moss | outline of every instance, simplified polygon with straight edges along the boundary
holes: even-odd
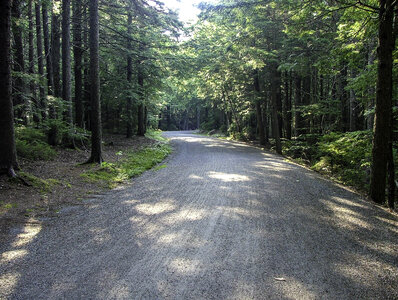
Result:
[[[162,165],[157,166],[153,169],[156,171],[163,169],[167,167],[168,166],[164,164]]]
[[[153,146],[145,148],[135,152],[129,153],[126,158],[114,164],[105,162],[98,167],[93,167],[89,170],[82,173],[81,176],[86,180],[90,182],[98,182],[108,188],[113,188],[131,178],[137,176],[150,169],[165,159],[171,152],[171,148],[169,144],[160,142]],[[165,167],[159,166],[159,169]]]
[[[39,190],[42,194],[46,194],[50,192],[55,185],[58,185],[62,183],[59,180],[51,178],[47,179],[42,179],[26,172],[20,172],[18,174],[22,177],[27,181],[34,187]]]

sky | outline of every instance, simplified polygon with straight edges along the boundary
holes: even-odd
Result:
[[[213,2],[216,0],[205,0],[207,1],[201,0],[162,0],[162,2],[164,2],[166,6],[174,10],[178,10],[179,14],[180,20],[185,21],[183,22],[195,21],[196,18],[200,11],[197,7],[193,6],[198,4],[201,2]]]

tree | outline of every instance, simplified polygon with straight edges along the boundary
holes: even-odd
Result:
[[[91,142],[92,147],[91,150],[91,156],[88,161],[91,163],[102,163],[103,160],[102,155],[102,144],[101,114],[100,95],[99,63],[99,30],[98,7],[98,0],[90,0],[89,5],[90,29],[89,35],[90,53],[90,83],[91,91],[90,89],[91,107],[91,129],[92,133]]]
[[[73,34],[74,44],[73,48],[74,56],[74,67],[75,89],[75,122],[79,128],[84,128],[84,116],[83,93],[83,88],[82,65],[83,52],[82,33],[82,5],[81,0],[75,0],[73,3]]]
[[[387,164],[393,164],[391,143],[392,139],[392,116],[393,74],[393,59],[392,54],[395,47],[396,31],[398,30],[396,22],[394,25],[395,10],[397,6],[396,1],[390,0],[379,0],[380,7],[378,13],[379,17],[378,32],[378,38],[379,40],[377,54],[378,54],[377,77],[376,106],[374,128],[374,134],[372,154],[371,183],[370,181],[370,197],[377,203],[381,204],[385,202],[385,192],[387,168]]]
[[[46,107],[45,92],[43,84],[41,83],[44,78],[44,72],[43,55],[42,38],[41,15],[40,9],[41,5],[39,0],[35,4],[36,29],[37,56],[38,64],[38,73],[40,77],[39,84],[39,96],[40,98],[38,102],[40,109],[42,121],[46,119]]]
[[[11,10],[12,0],[5,0],[0,2],[0,108],[0,145],[0,172],[7,172],[9,176],[16,177],[14,169],[18,168],[16,153],[13,118],[12,92],[11,75],[11,56],[10,52],[11,20]]]
[[[70,0],[62,0],[62,97],[67,107],[65,111],[65,120],[68,124],[72,124],[73,120],[72,114],[71,91],[71,64],[70,41]]]

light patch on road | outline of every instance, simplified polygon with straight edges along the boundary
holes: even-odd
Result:
[[[194,179],[203,180],[203,177],[198,176],[193,174],[192,174],[187,177],[190,179]]]
[[[20,276],[21,278],[20,274],[15,272],[16,273],[9,273],[1,275],[0,276],[0,288],[1,286],[0,293],[0,299],[5,299],[9,297],[14,291],[14,290],[18,283]]]
[[[176,258],[171,261],[169,265],[171,269],[181,274],[190,274],[195,273],[196,269],[197,270],[200,263],[198,260],[196,260],[185,258]]]
[[[24,249],[20,249],[18,250],[7,251],[3,253],[2,252],[1,260],[1,264],[8,263],[14,260],[19,259],[23,257],[28,254],[28,251]]]
[[[18,234],[15,240],[12,244],[13,247],[20,247],[24,246],[32,241],[39,232],[41,231],[42,227],[40,224],[25,224],[24,228],[22,233]]]
[[[220,180],[224,182],[235,182],[250,181],[250,180],[247,176],[238,174],[234,174],[218,172],[217,172],[212,171],[208,173],[210,178],[216,179]]]
[[[170,202],[156,202],[158,203],[148,204],[150,203],[140,204],[134,207],[139,212],[146,215],[154,215],[174,210],[176,208],[175,205]]]

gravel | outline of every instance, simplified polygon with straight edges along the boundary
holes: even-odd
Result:
[[[12,227],[5,242],[0,245],[0,299],[321,299],[398,299],[398,217],[308,170],[286,161],[282,157],[242,144],[196,135],[189,132],[167,132],[176,150],[167,161],[167,167],[146,172],[127,186],[84,201],[84,205],[63,208],[56,217],[33,221]]]

